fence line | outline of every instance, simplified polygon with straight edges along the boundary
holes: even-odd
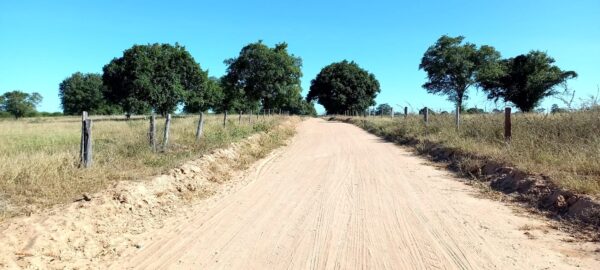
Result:
[[[86,111],[83,111],[81,119],[81,135],[79,159],[80,159],[80,167],[88,168],[92,166],[92,157],[93,151],[92,142],[92,120]],[[150,148],[152,152],[157,152],[156,121],[157,117],[153,112],[149,118],[149,124],[147,137]],[[173,118],[186,118],[193,117],[193,115],[176,116],[174,117],[170,114],[167,114],[165,118],[165,122],[162,145],[162,152],[166,151],[169,143],[171,122]],[[200,113],[198,123],[196,128],[195,137],[196,141],[200,140],[203,134],[204,125],[206,120],[204,113]],[[248,115],[248,125],[253,125],[253,112],[251,109]],[[227,127],[227,118],[228,114],[225,110],[223,114],[223,126]],[[290,116],[289,112],[280,110],[277,116]],[[240,111],[238,118],[238,125],[242,125],[243,113]],[[268,114],[272,114],[274,110],[263,110],[263,117]],[[97,118],[101,121],[108,121],[112,118]],[[139,120],[148,119],[144,116],[134,119]],[[260,113],[256,113],[257,119],[258,121]]]

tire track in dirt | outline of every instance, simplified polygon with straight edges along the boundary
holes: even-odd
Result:
[[[188,219],[175,220],[176,226],[162,228],[154,232],[155,237],[141,249],[113,263],[113,268],[159,269],[431,269],[600,269],[599,254],[593,252],[597,245],[563,241],[569,237],[549,228],[547,233],[535,231],[536,239],[531,239],[520,230],[523,226],[544,227],[546,222],[537,218],[517,214],[510,207],[497,202],[472,196],[478,191],[455,178],[448,172],[433,167],[404,149],[383,141],[349,124],[329,122],[317,119],[308,119],[300,125],[296,137],[284,152],[250,171],[248,184],[235,192],[198,209],[197,214]]]

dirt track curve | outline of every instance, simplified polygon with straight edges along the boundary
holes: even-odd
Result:
[[[114,262],[113,268],[165,269],[498,269],[600,269],[596,254],[579,250],[576,243],[562,241],[564,235],[547,227],[544,221],[517,213],[502,203],[476,197],[475,189],[456,179],[449,173],[428,164],[405,149],[383,141],[349,124],[329,122],[317,119],[309,119],[300,124],[297,135],[287,148],[271,159],[253,167],[248,175],[251,179],[246,186],[205,207],[189,218],[178,220],[156,232],[150,241],[137,251]]]

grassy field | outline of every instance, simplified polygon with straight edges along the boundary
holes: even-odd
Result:
[[[513,114],[513,138],[510,144],[504,143],[504,114],[463,115],[461,131],[455,130],[453,115],[430,115],[429,127],[425,127],[422,116],[411,116],[406,119],[399,117],[393,119],[373,117],[367,118],[353,118],[353,123],[380,136],[393,138],[398,141],[416,139],[422,142],[426,140],[439,144],[490,158],[495,161],[512,165],[531,173],[541,173],[548,176],[559,186],[578,192],[598,197],[600,193],[600,110],[546,115],[536,114]],[[416,148],[423,147],[419,143]]]
[[[240,126],[236,116],[232,116],[226,128],[222,127],[222,116],[210,115],[205,122],[204,136],[199,142],[195,142],[195,133],[198,117],[172,118],[169,146],[163,153],[153,153],[150,149],[147,140],[148,121],[143,120],[121,121],[94,121],[92,134],[94,155],[92,169],[79,169],[79,152],[81,125],[79,117],[33,118],[14,120],[10,119],[0,120],[0,219],[13,215],[29,211],[33,208],[45,207],[59,203],[71,201],[86,192],[94,192],[116,181],[123,180],[137,180],[149,176],[158,174],[183,162],[200,156],[215,148],[223,147],[257,132],[269,131],[284,118],[274,117],[259,120],[253,119],[254,125],[248,125],[246,117]],[[158,142],[162,142],[164,119],[158,119],[157,132]]]

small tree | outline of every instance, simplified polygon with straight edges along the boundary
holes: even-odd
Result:
[[[569,110],[564,108],[560,108],[557,104],[553,104],[551,107],[551,112],[552,114],[561,113],[565,113],[569,111]]]
[[[320,104],[324,106],[328,114],[344,114],[345,111],[363,112],[370,106],[375,105],[375,98],[380,91],[380,85],[374,75],[363,69],[357,63],[344,61],[328,65],[322,69],[315,79],[312,80],[310,90],[307,96],[307,101],[311,101],[315,100]]]
[[[84,74],[77,72],[72,75],[61,82],[59,86],[59,95],[63,109],[63,113],[72,115],[77,114],[81,114],[84,110],[91,114],[110,114],[119,113],[120,109],[118,105],[112,104],[103,97],[104,87],[101,75],[92,73]]]
[[[470,108],[466,110],[466,113],[469,114],[483,114],[486,112],[482,109],[478,108]]]
[[[493,47],[484,45],[479,48],[474,44],[470,43],[463,43],[464,37],[460,36],[456,37],[451,37],[444,35],[437,40],[437,42],[427,49],[418,68],[427,71],[428,81],[423,86],[429,93],[446,95],[450,101],[454,102],[456,106],[456,125],[459,126],[460,122],[460,113],[463,101],[468,98],[467,90],[472,86],[477,86],[477,79],[478,73],[484,70],[494,70],[500,55]]]
[[[503,99],[504,101],[511,102],[523,112],[531,112],[546,97],[553,96],[559,92],[554,88],[558,85],[562,84],[567,80],[578,76],[574,71],[563,71],[552,63],[556,61],[543,52],[539,51],[532,51],[526,55],[520,55],[516,57],[507,59],[500,61],[501,69],[497,72],[489,74],[482,74],[480,81],[480,86],[488,93],[488,98],[496,100]]]
[[[376,109],[376,114],[379,115],[390,115],[392,110],[392,108],[389,104],[385,103],[381,104],[379,104]]]
[[[31,94],[16,90],[10,92],[4,93],[0,98],[0,111],[8,112],[12,115],[17,119],[28,115],[36,113],[36,107],[42,100],[42,96],[38,93],[31,93]]]

